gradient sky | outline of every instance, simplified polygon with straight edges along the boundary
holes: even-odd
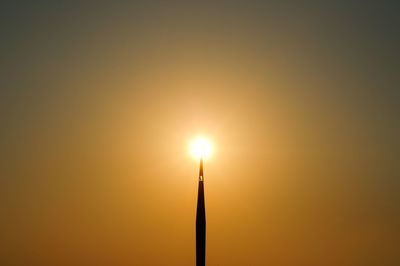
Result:
[[[400,50],[400,6],[398,1],[239,1],[204,3],[169,1],[114,1],[86,3],[71,1],[5,1],[0,7],[0,265],[195,265],[195,216],[198,164],[188,153],[188,141],[200,133],[209,136],[215,144],[213,157],[205,163],[207,223],[207,265],[333,265],[400,265]]]

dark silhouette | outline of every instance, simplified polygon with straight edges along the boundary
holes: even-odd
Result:
[[[206,237],[206,225],[205,210],[204,187],[203,164],[203,160],[201,157],[200,162],[199,180],[198,187],[198,199],[197,203],[196,224],[196,266],[205,266]]]

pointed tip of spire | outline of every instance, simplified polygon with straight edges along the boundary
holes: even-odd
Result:
[[[203,181],[204,177],[203,170],[203,157],[200,157],[200,164],[199,177],[199,181]]]

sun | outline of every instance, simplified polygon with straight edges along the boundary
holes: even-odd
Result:
[[[202,159],[206,159],[210,157],[212,152],[212,145],[210,141],[207,138],[203,137],[197,137],[190,143],[189,150],[193,157],[197,159],[204,158]]]

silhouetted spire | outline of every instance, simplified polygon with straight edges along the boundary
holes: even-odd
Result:
[[[198,187],[198,198],[197,202],[196,225],[196,266],[205,266],[205,262],[206,240],[206,223],[205,210],[204,187],[203,162],[203,160],[201,157],[200,162],[199,178]]]
[[[203,181],[204,177],[203,172],[203,159],[201,156],[200,160],[200,164],[199,177],[199,181]]]

